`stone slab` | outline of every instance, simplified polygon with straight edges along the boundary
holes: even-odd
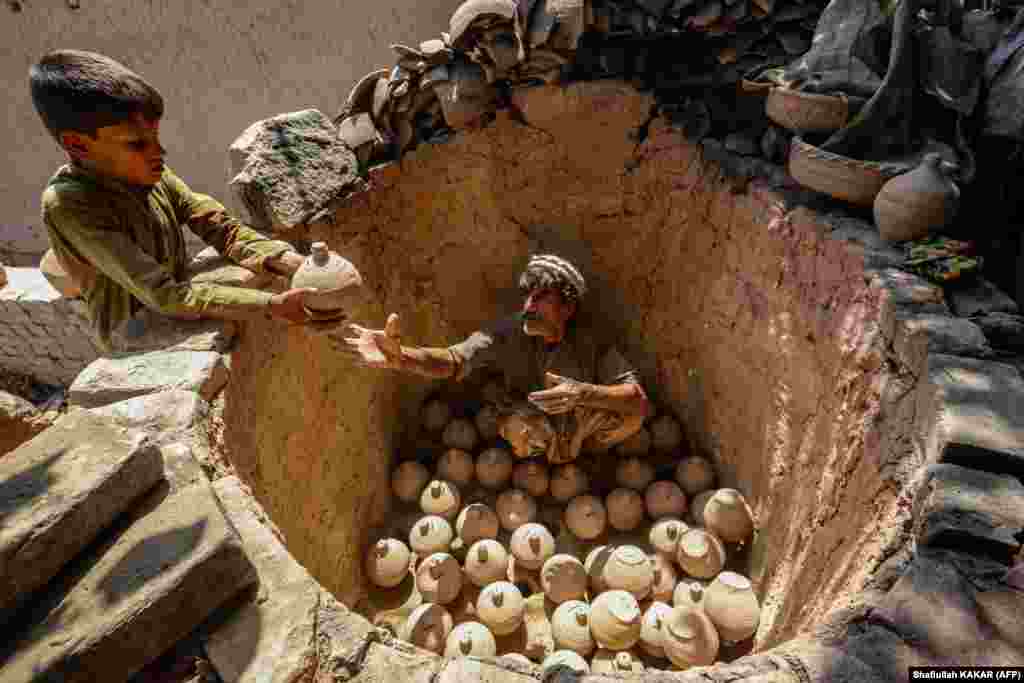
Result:
[[[98,358],[79,374],[69,389],[69,404],[88,408],[94,408],[148,394],[177,389],[197,392],[205,400],[210,401],[227,382],[229,374],[221,354],[213,351],[155,351],[117,359]]]
[[[85,413],[63,416],[42,433],[0,459],[0,623],[31,593],[49,581],[65,563],[76,555],[138,497],[159,481],[163,470],[160,453],[141,432],[114,425],[109,419]]]
[[[437,683],[534,683],[534,677],[516,671],[509,667],[475,658],[467,657],[459,657],[448,661],[438,677]]]
[[[901,360],[914,371],[921,368],[928,354],[943,354],[972,357],[984,357],[992,354],[986,338],[979,327],[967,319],[953,317],[939,313],[921,311],[918,306],[899,306],[896,311],[894,320],[895,326],[892,338],[894,350]]]
[[[393,639],[387,644],[372,642],[367,649],[366,655],[358,672],[349,680],[353,683],[428,683],[432,683],[442,664],[441,657]]]
[[[48,596],[47,611],[14,646],[14,654],[2,671],[5,683],[53,680],[68,683],[90,682],[121,683],[194,629],[222,603],[256,580],[256,574],[233,528],[221,512],[211,487],[205,482],[166,497],[124,529],[55,594]]]
[[[982,553],[1009,565],[1020,550],[1024,534],[1024,484],[1014,477],[994,474],[950,464],[931,465],[927,470],[925,484],[917,499],[917,509],[914,515],[918,545],[941,547],[973,553]]]
[[[11,451],[40,432],[46,425],[40,413],[33,404],[21,397],[4,391],[0,391],[0,457]]]
[[[994,284],[982,278],[977,278],[969,284],[961,286],[951,286],[947,291],[951,307],[956,315],[964,317],[982,316],[991,313],[1001,313],[1014,314],[1018,312],[1018,307],[1011,297],[1002,291]]]

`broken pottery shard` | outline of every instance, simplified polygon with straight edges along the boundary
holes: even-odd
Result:
[[[233,177],[229,186],[237,204],[243,209],[249,224],[257,229],[278,232],[291,232],[358,184],[356,155],[337,137],[337,131],[329,119],[318,110],[310,109],[281,115],[255,123],[233,142],[230,149]]]
[[[119,427],[111,419],[77,410],[61,418],[39,435],[0,459],[0,586],[0,624],[32,592],[46,584],[66,562],[76,555],[140,495],[157,483],[162,475],[163,467],[159,450],[147,440],[143,432]]]
[[[465,0],[457,9],[450,19],[449,44],[457,46],[463,36],[473,23],[478,20],[482,20],[486,17],[495,16],[508,20],[513,20],[516,13],[515,3],[511,0]]]

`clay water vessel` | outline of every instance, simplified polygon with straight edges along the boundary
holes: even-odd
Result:
[[[689,528],[681,519],[673,517],[663,517],[652,526],[648,536],[649,544],[659,552],[667,554],[673,558],[676,554],[679,540]]]
[[[437,478],[450,481],[460,487],[468,486],[473,480],[475,473],[475,463],[471,453],[457,448],[448,448],[438,461],[436,474]]]
[[[584,567],[587,574],[592,597],[605,591],[609,588],[605,581],[604,574],[604,570],[615,548],[608,545],[599,545],[591,549],[588,553],[584,563]]]
[[[466,451],[473,451],[478,441],[478,435],[474,423],[468,419],[462,418],[457,418],[450,421],[445,427],[442,434],[442,441],[449,448],[454,448]]]
[[[499,528],[498,518],[494,511],[484,503],[474,503],[463,508],[456,521],[456,534],[466,543],[471,545],[479,540],[496,538]]]
[[[666,658],[663,645],[664,631],[673,608],[671,605],[658,601],[654,601],[649,605],[642,618],[641,635],[639,645],[648,655],[658,658]]]
[[[651,585],[650,594],[651,599],[667,603],[672,601],[674,593],[678,580],[678,576],[673,559],[674,556],[655,552],[649,556],[653,569],[653,581]]]
[[[421,406],[420,417],[421,424],[426,431],[433,433],[440,433],[447,425],[451,418],[451,411],[450,406],[446,402],[439,399],[432,399],[427,401]]]
[[[703,529],[692,528],[681,537],[678,547],[676,559],[683,571],[692,577],[700,579],[710,579],[717,575],[722,569],[726,559],[724,546],[717,537]]]
[[[572,600],[580,600],[585,596],[588,583],[587,572],[582,562],[574,556],[567,554],[556,554],[546,560],[541,569],[541,584],[545,594],[552,602],[559,604]]]
[[[639,641],[642,623],[642,615],[636,598],[630,593],[624,590],[609,590],[599,595],[591,604],[591,629],[595,642],[602,648],[618,651],[631,648]]]
[[[539,570],[548,559],[554,555],[555,541],[552,535],[543,525],[535,523],[525,523],[515,529],[510,540],[510,549],[520,565],[529,570]]]
[[[599,497],[588,495],[581,495],[573,499],[566,508],[564,517],[566,525],[571,532],[577,537],[584,540],[591,540],[596,538],[604,532],[607,521],[607,515],[606,510]]]
[[[630,531],[637,528],[643,520],[645,507],[643,497],[635,491],[629,488],[617,488],[610,492],[606,500],[606,507],[609,524],[615,529],[621,531]]]
[[[677,466],[675,472],[675,479],[687,496],[694,496],[713,487],[715,482],[715,471],[710,461],[704,457],[695,455],[683,459]]]
[[[555,647],[572,651],[582,656],[588,656],[595,649],[595,643],[591,633],[590,616],[590,606],[579,600],[570,600],[560,604],[553,613],[551,619],[552,631]]]
[[[885,182],[874,201],[874,217],[881,237],[888,242],[897,242],[917,239],[946,227],[955,216],[958,207],[960,190],[946,172],[946,165],[938,153],[930,153],[925,155],[920,165],[912,171],[897,176]]]
[[[543,660],[541,664],[542,671],[541,676],[541,680],[546,680],[548,672],[552,671],[557,666],[566,666],[580,674],[585,674],[589,673],[589,666],[585,660],[578,654],[571,650],[559,650],[554,652]]]
[[[609,589],[629,591],[637,600],[645,599],[649,594],[654,581],[654,566],[647,554],[637,546],[624,545],[614,548],[605,565],[602,575],[603,582]]]
[[[670,615],[667,626],[663,631],[663,647],[668,658],[673,664],[684,669],[694,666],[707,666],[713,664],[718,654],[720,643],[719,636],[713,624],[703,610],[690,607],[675,607]]]
[[[676,449],[682,443],[683,435],[682,428],[678,421],[672,415],[664,414],[654,419],[649,426],[651,437],[651,446],[656,453],[667,453]]]
[[[387,538],[379,541],[371,548],[367,556],[365,567],[366,574],[375,585],[386,588],[390,588],[399,585],[409,573],[411,553],[407,546],[399,539]]]
[[[483,486],[493,489],[498,489],[504,487],[511,477],[514,465],[513,457],[505,448],[493,447],[485,450],[477,457],[476,468],[477,479]]]
[[[514,466],[513,475],[513,486],[525,491],[536,498],[543,496],[547,493],[549,486],[549,475],[547,467],[543,463],[530,461],[532,462],[522,462]]]
[[[654,520],[659,520],[664,517],[673,517],[680,518],[685,515],[687,508],[686,497],[681,488],[674,481],[655,481],[647,489],[644,496],[645,503],[648,515]]]
[[[360,274],[353,264],[328,248],[326,242],[314,242],[311,247],[311,253],[293,275],[291,281],[291,288],[313,288],[319,291],[307,294],[304,298],[304,305],[312,314],[322,316],[337,314],[341,315],[359,301],[363,293],[363,282]]]
[[[616,467],[616,481],[620,486],[642,492],[655,478],[654,467],[646,461],[636,457],[632,457],[622,460]]]
[[[614,651],[602,649],[596,652],[591,661],[591,672],[595,674],[633,674],[642,673],[645,668],[639,658],[634,654],[628,651]]]
[[[723,571],[714,579],[705,592],[704,601],[704,610],[715,625],[722,640],[729,642],[743,641],[753,636],[758,627],[760,615],[760,606],[749,579],[739,574],[729,571]]]
[[[466,656],[483,657],[492,657],[496,655],[497,647],[494,636],[487,627],[478,622],[464,622],[455,627],[447,638],[444,656],[450,658]]]
[[[674,607],[686,607],[703,608],[706,589],[710,582],[689,578],[684,578],[677,585],[673,594],[672,603]]]
[[[403,625],[398,634],[401,639],[440,655],[444,650],[447,638],[453,627],[453,620],[449,612],[439,604],[427,603],[416,608]]]
[[[708,530],[726,542],[733,543],[743,542],[751,537],[754,527],[751,510],[745,499],[740,492],[734,489],[723,488],[718,490],[710,497],[705,505],[703,512],[704,523]]]
[[[392,476],[392,489],[396,497],[407,503],[413,503],[418,501],[420,495],[430,478],[430,474],[426,467],[415,461],[403,461],[395,470]]]
[[[447,553],[434,553],[422,561],[417,568],[416,575],[417,588],[425,601],[444,605],[454,601],[461,591],[463,581],[462,570],[457,560],[451,555]]]
[[[484,539],[476,542],[469,548],[464,563],[465,573],[473,584],[481,588],[493,583],[504,580],[508,570],[508,553],[498,541],[490,539]]]
[[[718,489],[710,489],[699,494],[691,501],[689,512],[692,520],[696,526],[702,527],[706,526],[706,521],[704,515],[705,508],[707,503]]]
[[[498,421],[499,411],[497,407],[491,404],[486,404],[477,413],[474,418],[474,422],[478,431],[480,437],[485,443],[493,441],[498,437],[499,433]]]
[[[423,518],[414,525],[410,533],[410,546],[414,552],[422,556],[447,551],[454,536],[451,526],[445,518],[435,515],[431,515]]]
[[[509,635],[518,629],[522,623],[525,606],[525,602],[521,593],[515,585],[506,581],[500,581],[488,585],[481,591],[477,601],[477,612],[481,621],[490,628],[493,633],[498,636]]]
[[[586,492],[590,487],[589,475],[577,465],[570,463],[554,467],[550,474],[549,488],[551,496],[559,502],[566,502]]]
[[[450,482],[436,479],[427,484],[420,496],[420,507],[426,515],[437,515],[450,520],[455,518],[458,513],[461,501],[461,497],[456,486]]]
[[[525,492],[519,489],[508,489],[500,494],[497,499],[496,510],[502,528],[513,532],[523,525],[535,521],[537,513],[537,505],[534,499]]]

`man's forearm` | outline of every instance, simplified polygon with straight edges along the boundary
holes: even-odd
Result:
[[[458,361],[454,354],[447,348],[419,347],[411,347],[401,346],[401,370],[429,378],[440,379],[449,379],[455,377],[458,370]]]
[[[640,415],[646,417],[650,414],[650,403],[641,385],[631,382],[613,385],[590,384],[580,404],[589,407],[606,410],[627,415]]]

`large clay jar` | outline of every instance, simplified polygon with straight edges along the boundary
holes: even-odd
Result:
[[[443,443],[449,448],[456,448],[465,451],[473,451],[478,441],[478,436],[474,422],[464,418],[457,418],[450,421],[444,429],[442,436]]]
[[[606,507],[609,524],[618,531],[630,531],[638,527],[644,518],[644,500],[638,492],[628,488],[617,488],[610,492],[606,500]]]
[[[486,539],[475,542],[468,550],[464,564],[466,574],[472,583],[481,588],[493,583],[504,580],[508,571],[508,554],[504,547],[495,540]]]
[[[466,656],[483,657],[492,657],[496,655],[497,647],[494,636],[487,627],[478,622],[465,622],[456,626],[448,636],[444,653],[444,657],[451,658]]]
[[[445,402],[439,399],[432,399],[425,402],[421,408],[420,415],[421,424],[426,432],[437,433],[442,432],[451,418],[451,410],[449,405]]]
[[[659,520],[664,517],[673,517],[680,518],[684,516],[687,508],[685,495],[682,490],[674,481],[656,481],[647,488],[644,498],[648,515],[654,520]]]
[[[442,516],[447,519],[454,519],[458,514],[461,501],[459,492],[456,486],[449,482],[441,480],[432,480],[424,489],[420,497],[421,508],[425,514]]]
[[[414,552],[422,556],[447,551],[454,536],[451,526],[443,517],[431,515],[422,518],[414,525],[410,533],[410,546]]]
[[[418,501],[420,494],[430,478],[429,472],[425,466],[412,460],[400,463],[392,475],[392,489],[396,497],[407,503],[414,503]]]
[[[679,541],[682,536],[689,528],[681,519],[673,517],[664,517],[656,522],[651,528],[648,537],[649,542],[653,548],[659,552],[675,557]]]
[[[452,448],[447,450],[438,461],[436,474],[437,478],[450,481],[461,487],[468,486],[473,480],[475,472],[475,463],[471,453],[458,449]]]
[[[588,495],[582,495],[573,499],[566,508],[565,515],[565,523],[569,530],[577,537],[584,540],[591,540],[596,538],[604,532],[607,521],[607,516],[605,508],[599,497]]]
[[[676,449],[682,443],[683,433],[679,423],[672,415],[664,414],[652,420],[649,426],[652,447],[656,453],[666,453]]]
[[[943,162],[940,154],[928,153],[918,167],[907,173],[896,176],[885,183],[874,200],[874,215],[881,237],[889,243],[917,239],[946,226],[956,214],[959,200],[959,189],[943,170]]]
[[[499,410],[496,406],[489,404],[485,404],[477,413],[474,418],[474,422],[478,431],[480,438],[486,443],[495,440],[499,435],[499,427],[498,422]]]
[[[474,503],[467,506],[460,512],[456,521],[456,532],[463,542],[470,545],[481,539],[493,539],[497,537],[499,526],[498,516],[484,503]]]
[[[641,637],[639,645],[648,655],[658,658],[665,658],[663,643],[664,631],[672,611],[672,606],[663,602],[655,601],[648,606],[642,618]]]
[[[488,585],[481,591],[477,601],[477,613],[484,624],[488,626],[495,635],[500,636],[509,635],[518,629],[522,623],[525,609],[525,602],[518,588],[512,583],[505,581],[500,581]]]
[[[754,527],[750,509],[741,493],[734,489],[723,488],[716,491],[709,499],[704,507],[703,516],[706,528],[726,542],[737,543],[744,541],[752,535]]]
[[[650,592],[651,599],[667,603],[672,601],[678,578],[674,563],[674,555],[668,556],[657,552],[649,555],[653,568],[653,580]]]
[[[601,649],[595,653],[591,661],[591,674],[617,674],[624,675],[642,673],[645,669],[639,658],[628,651],[614,651]]]
[[[433,603],[427,603],[416,608],[410,615],[399,631],[399,638],[420,647],[440,655],[444,650],[447,638],[453,627],[453,620],[449,612],[443,606]]]
[[[593,548],[589,551],[584,563],[584,567],[587,574],[591,590],[591,595],[597,595],[609,589],[605,582],[604,571],[615,547],[605,545],[601,545]]]
[[[598,596],[591,604],[591,631],[596,642],[600,647],[616,651],[629,649],[639,641],[642,624],[642,615],[636,598],[629,592],[622,590],[609,590]]]
[[[760,607],[750,581],[741,575],[730,571],[722,571],[706,589],[704,599],[704,610],[715,625],[722,640],[729,642],[741,641],[753,636],[758,627],[760,615]]]
[[[417,568],[416,577],[417,587],[425,602],[430,602],[440,604],[447,604],[453,601],[461,591],[463,581],[462,570],[457,560],[451,555],[447,553],[436,553],[429,556],[421,562]]]
[[[585,596],[588,583],[587,572],[582,562],[574,556],[567,554],[556,554],[546,560],[541,570],[541,584],[546,596],[554,603],[559,604],[571,600],[581,600]]]
[[[639,547],[624,545],[615,548],[606,562],[602,576],[604,584],[610,589],[627,591],[633,595],[635,599],[642,600],[649,595],[654,579],[654,567],[649,557]]]
[[[386,538],[378,541],[371,549],[367,555],[365,566],[365,570],[368,577],[375,585],[386,588],[390,588],[399,585],[409,573],[411,553],[406,545],[398,539]]]
[[[706,590],[709,582],[690,578],[684,578],[677,585],[673,594],[672,603],[674,607],[686,607],[703,608]]]
[[[547,493],[549,485],[549,475],[546,465],[539,462],[530,461],[517,464],[513,470],[513,486],[523,490],[535,497],[541,497]]]
[[[353,264],[336,253],[328,250],[327,244],[323,242],[314,242],[311,246],[311,253],[293,275],[291,281],[291,288],[316,288],[317,292],[304,296],[304,306],[315,314],[325,314],[338,313],[352,308],[361,296],[363,289],[362,278]]]
[[[514,531],[524,524],[532,522],[536,519],[537,511],[537,505],[533,498],[523,491],[518,489],[510,489],[503,492],[497,497],[496,510],[501,526],[508,531]]]
[[[551,618],[552,634],[556,648],[571,650],[583,656],[588,656],[595,649],[595,643],[592,636],[590,622],[590,606],[579,600],[572,600],[561,603],[555,610]]]
[[[617,445],[615,449],[618,454],[623,457],[643,457],[647,455],[651,448],[651,435],[649,430],[644,426],[637,432]]]
[[[722,569],[726,559],[724,546],[717,537],[703,529],[692,528],[681,537],[678,547],[676,559],[683,571],[692,577],[700,579],[710,579],[717,575]]]
[[[510,549],[521,566],[530,570],[539,570],[548,559],[554,555],[555,541],[550,532],[542,525],[535,523],[525,523],[514,531],[510,540]]]
[[[549,488],[552,497],[559,502],[566,502],[586,492],[590,487],[589,477],[586,472],[576,464],[569,463],[554,467],[550,474]]]
[[[710,489],[698,494],[692,501],[690,505],[690,517],[696,526],[703,527],[707,524],[704,517],[704,513],[707,503],[718,489]]]
[[[713,664],[718,654],[720,643],[719,637],[714,625],[702,610],[689,607],[675,607],[670,615],[667,626],[664,630],[663,647],[667,656],[672,663],[683,669],[695,666],[707,666]]]
[[[616,481],[620,486],[642,492],[655,478],[655,471],[653,465],[639,458],[631,457],[621,461],[616,468]]]
[[[548,675],[557,666],[564,666],[580,674],[585,674],[589,673],[589,666],[585,660],[578,654],[571,650],[558,650],[546,657],[541,664],[541,680],[547,680]]]
[[[491,489],[499,489],[505,486],[511,477],[514,465],[513,457],[506,449],[496,447],[485,449],[478,457],[476,464],[476,472],[477,480],[484,486]]]
[[[710,461],[702,456],[694,455],[681,460],[675,470],[675,479],[687,496],[694,496],[713,487],[715,482],[715,471]]]

